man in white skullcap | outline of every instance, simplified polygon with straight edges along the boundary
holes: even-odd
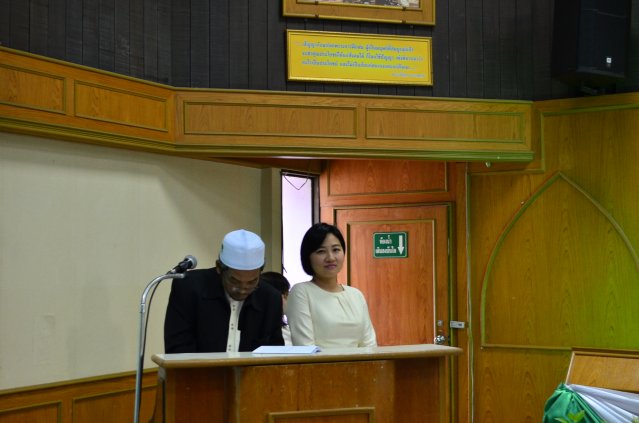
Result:
[[[224,237],[218,259],[214,268],[188,271],[184,279],[177,279],[173,281],[165,318],[164,331],[165,353],[224,352],[251,351],[262,345],[284,345],[281,328],[282,312],[282,302],[280,294],[268,284],[260,284],[260,275],[264,266],[265,246],[259,236],[251,232],[241,229],[229,233]]]

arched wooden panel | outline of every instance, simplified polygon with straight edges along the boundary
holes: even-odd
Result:
[[[639,283],[634,283],[639,277],[639,257],[622,229],[606,210],[565,175],[558,173],[543,185],[520,210],[502,235],[492,255],[484,280],[482,295],[482,344],[542,348],[569,348],[573,346],[613,346],[617,348],[639,348],[639,321],[636,317],[635,299],[639,297]]]

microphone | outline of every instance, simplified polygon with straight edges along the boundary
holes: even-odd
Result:
[[[197,264],[197,260],[193,255],[188,255],[172,269],[166,274],[184,273],[187,270],[196,268]]]

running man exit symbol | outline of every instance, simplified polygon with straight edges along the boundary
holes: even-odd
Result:
[[[407,232],[386,232],[384,233],[374,233],[373,254],[374,258],[403,258],[407,257],[408,249],[408,239]]]

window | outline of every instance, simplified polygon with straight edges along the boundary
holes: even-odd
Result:
[[[300,258],[300,249],[301,241],[305,233],[314,222],[314,218],[317,214],[318,207],[316,199],[317,178],[314,176],[282,171],[281,176],[282,202],[282,272],[292,285],[309,280],[310,276],[306,274],[302,268]]]

